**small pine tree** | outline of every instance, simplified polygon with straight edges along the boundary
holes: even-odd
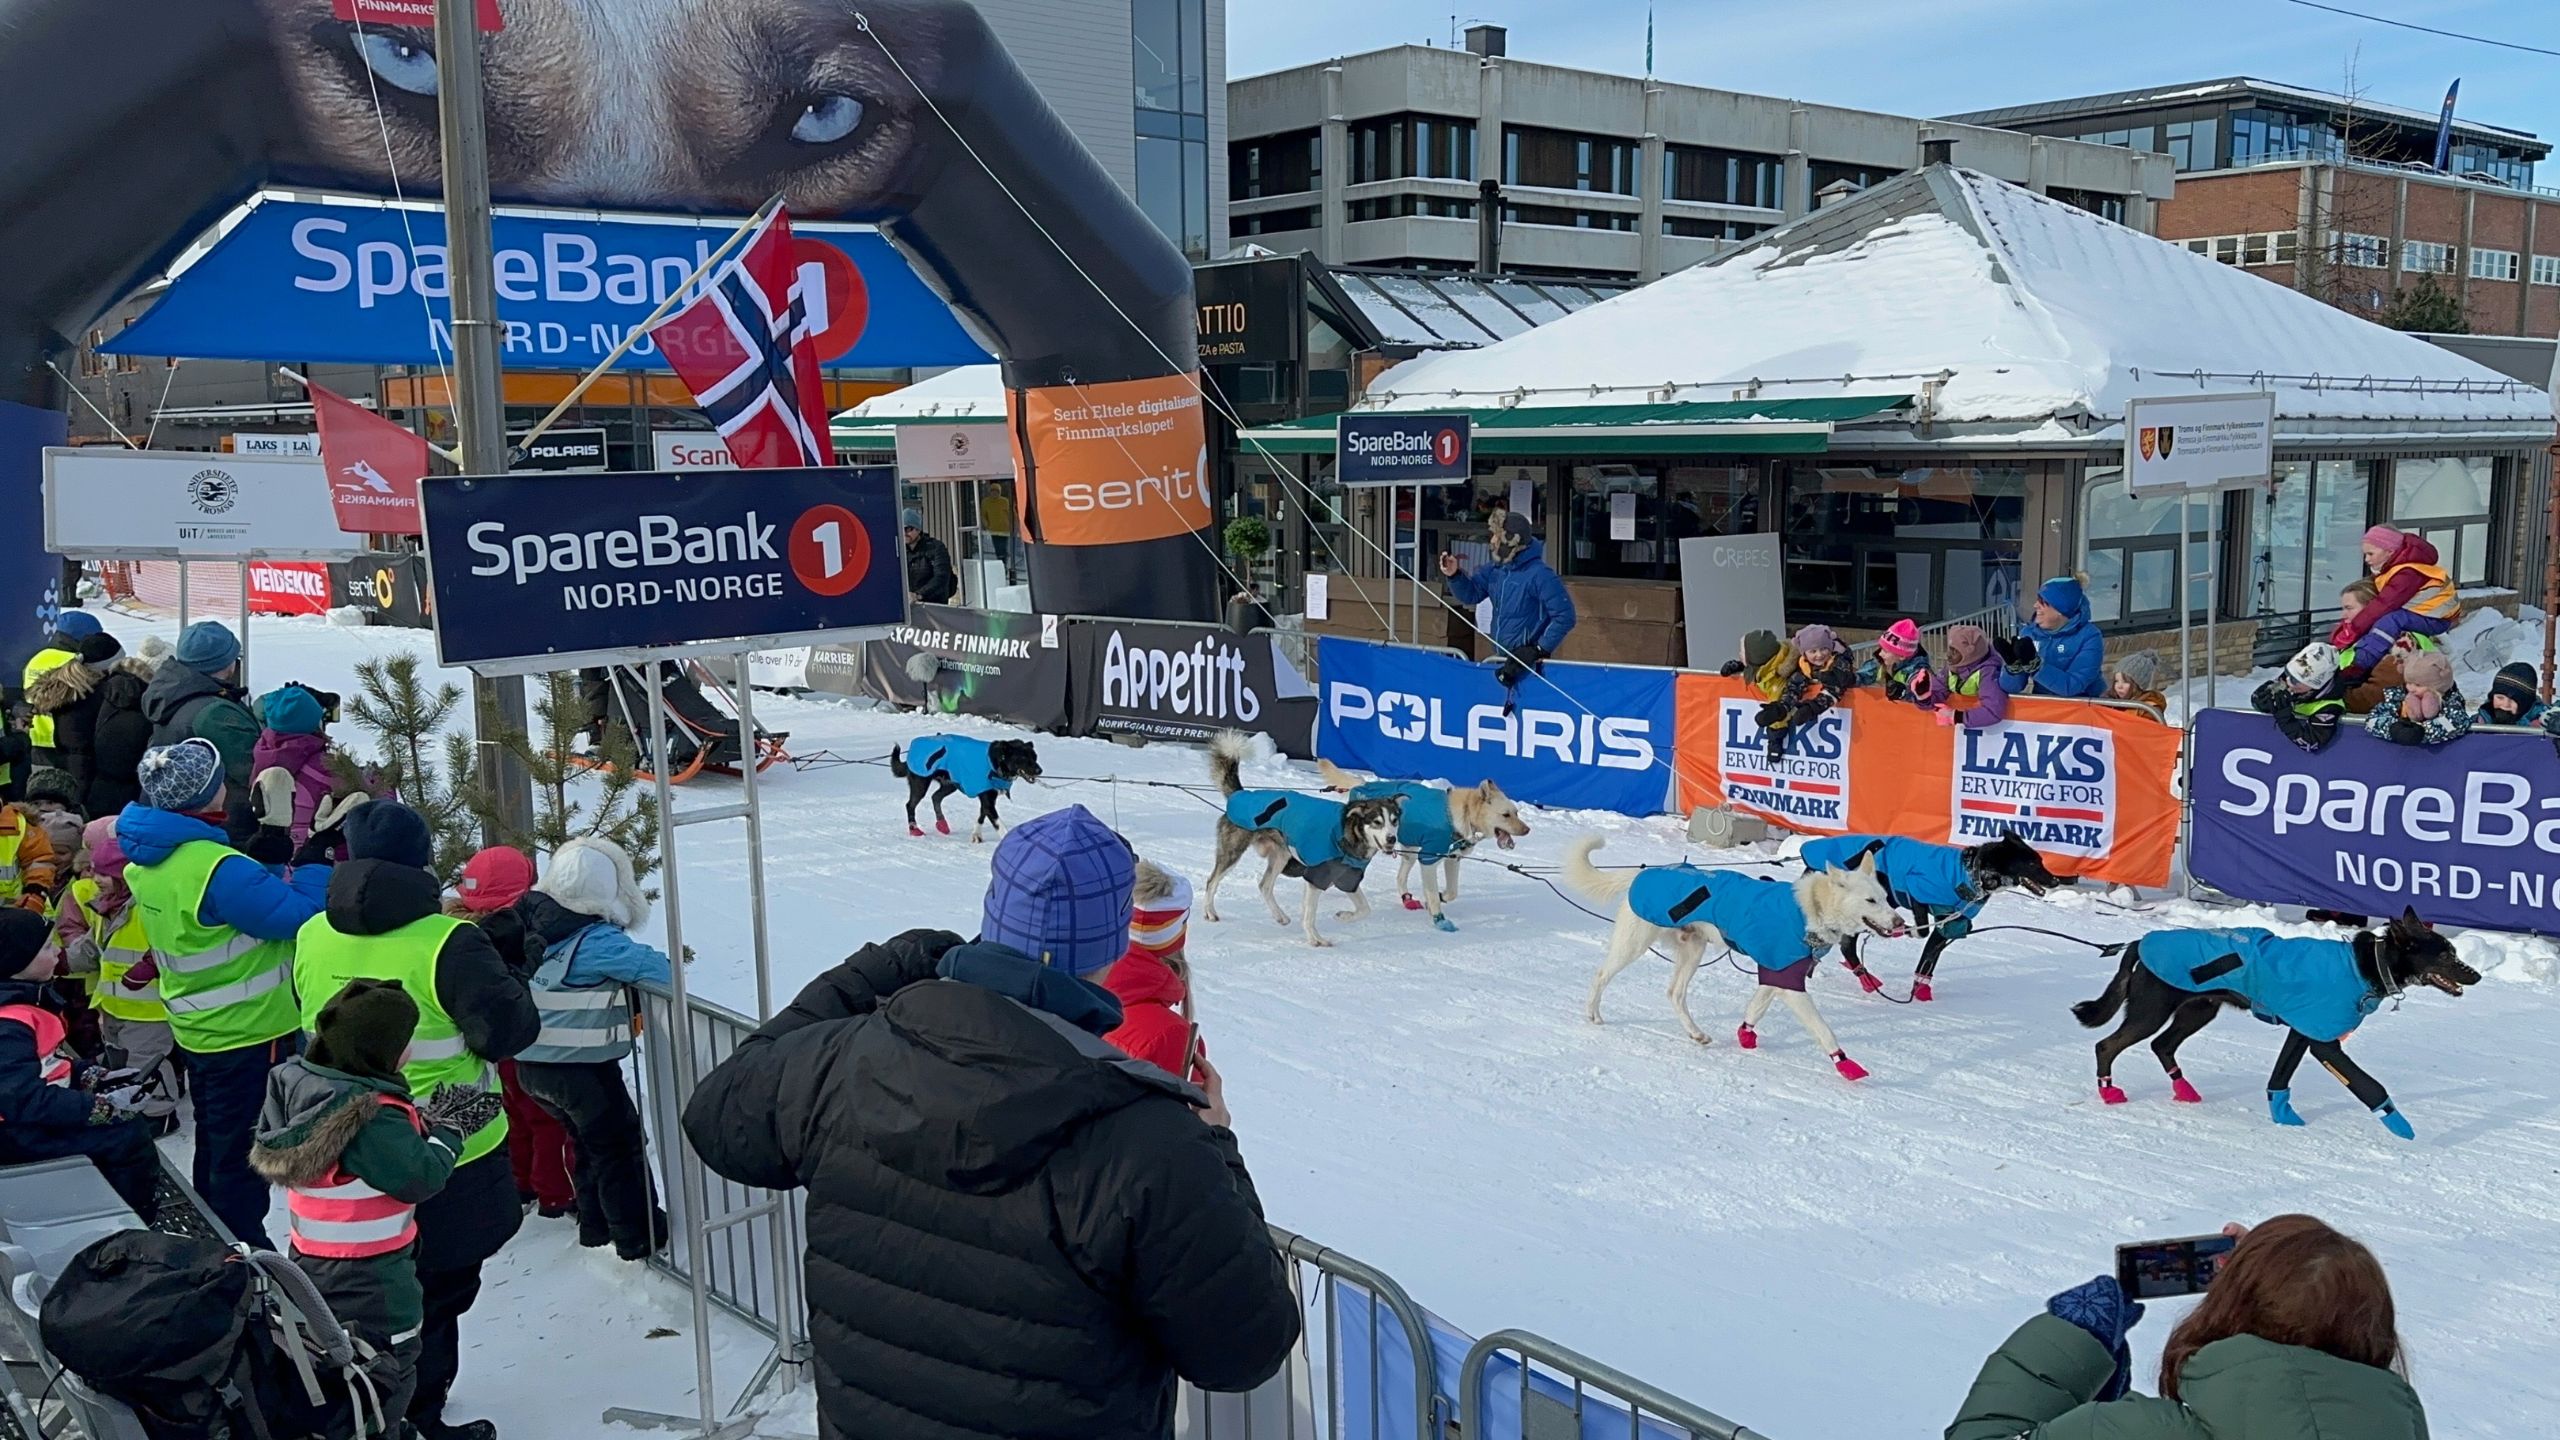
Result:
[[[545,675],[533,707],[543,734],[539,745],[522,729],[502,730],[495,741],[522,763],[532,778],[535,802],[534,824],[529,834],[506,824],[493,797],[475,783],[465,787],[465,799],[479,822],[536,858],[550,854],[571,838],[596,837],[611,840],[631,856],[635,877],[645,879],[658,867],[658,813],[655,795],[639,784],[640,763],[630,739],[611,727],[594,757],[604,762],[601,768],[580,767],[571,760],[574,739],[586,728],[587,706],[574,671]],[[572,797],[572,781],[584,775],[593,777],[598,787],[591,802]]]
[[[377,792],[393,795],[423,816],[434,838],[439,879],[451,880],[476,846],[473,818],[461,792],[472,771],[470,738],[448,730],[464,696],[459,687],[447,681],[429,691],[415,654],[397,653],[357,665],[358,692],[347,704],[346,713],[357,725],[376,735],[380,750]]]
[[[2469,334],[2468,318],[2460,296],[2440,283],[2435,274],[2422,274],[2416,283],[2401,290],[2384,306],[2378,318],[2381,324],[2402,331],[2447,334]]]

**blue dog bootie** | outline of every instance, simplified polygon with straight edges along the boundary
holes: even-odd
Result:
[[[2268,1091],[2267,1097],[2273,1123],[2286,1126],[2302,1126],[2306,1124],[2290,1104],[2290,1089]]]

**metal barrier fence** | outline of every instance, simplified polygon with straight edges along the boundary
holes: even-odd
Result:
[[[1924,643],[1935,639],[1942,648],[1947,634],[1956,626],[1969,624],[1984,629],[1996,640],[2008,638],[2017,632],[2017,613],[2015,607],[2005,605],[1986,608],[1921,627],[1920,634]],[[1876,654],[1877,642],[1871,640],[1854,644],[1850,648],[1852,654],[1862,660]]]
[[[1483,1337],[1467,1353],[1460,1373],[1461,1435],[1469,1440],[1591,1440],[1623,1435],[1630,1440],[1768,1440],[1765,1436],[1598,1361],[1529,1332],[1503,1329]]]

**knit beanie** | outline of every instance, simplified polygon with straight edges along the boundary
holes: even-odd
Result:
[[[82,833],[82,846],[86,853],[89,873],[100,880],[111,884],[120,881],[129,861],[116,835],[117,816],[111,815],[90,821]]]
[[[60,612],[53,623],[53,635],[64,639],[78,641],[102,634],[102,626],[96,616],[82,608],[70,608]]]
[[[324,723],[324,713],[320,700],[308,689],[299,685],[287,685],[269,693],[258,701],[258,714],[265,728],[281,735],[320,734]]]
[[[222,789],[224,776],[222,757],[213,744],[201,738],[192,738],[146,751],[136,770],[143,803],[153,809],[188,815],[207,809]]]
[[[377,800],[357,807],[341,824],[350,860],[373,859],[430,871],[434,865],[434,841],[425,819],[414,809],[395,800]]]
[[[1194,896],[1191,884],[1185,877],[1167,872],[1149,862],[1142,861],[1137,865],[1130,930],[1131,946],[1160,956],[1179,951],[1184,947],[1188,919]]]
[[[237,638],[229,628],[218,621],[204,620],[189,625],[180,635],[171,657],[182,665],[209,676],[226,669],[238,660],[240,647]]]
[[[2364,532],[2361,543],[2366,546],[2389,551],[2396,551],[2406,538],[2402,533],[2387,525],[2376,524]]]
[[[627,852],[616,843],[598,836],[572,838],[555,851],[541,880],[534,888],[572,912],[598,918],[629,931],[643,924],[649,915],[650,901],[637,883],[634,866]]]
[[[463,867],[456,892],[465,909],[475,914],[485,914],[508,907],[530,889],[535,881],[535,868],[529,856],[511,846],[492,846],[475,853]]]
[[[1914,621],[1907,618],[1895,621],[1878,639],[1877,644],[1880,653],[1893,659],[1906,659],[1917,653],[1921,644],[1918,627]]]
[[[2541,703],[2538,672],[2531,663],[2520,661],[2504,666],[2497,672],[2491,687],[2491,698],[2504,697],[2513,703],[2520,714],[2529,711]]]
[[[12,907],[0,911],[0,977],[16,976],[32,962],[51,934],[51,927],[44,917],[34,912]]]
[[[1947,633],[1947,643],[1950,660],[1957,665],[1966,665],[1980,660],[1989,652],[1991,643],[1989,633],[1977,625],[1955,625]]]
[[[922,531],[924,527],[924,517],[919,509],[908,508],[901,511],[901,528]]]
[[[1753,630],[1745,635],[1741,643],[1742,658],[1746,666],[1754,671],[1764,668],[1780,654],[1780,643],[1775,633],[1768,630]]]
[[[1080,977],[1096,973],[1118,960],[1128,947],[1136,860],[1125,840],[1079,804],[1033,818],[1006,835],[992,856],[990,884],[983,905],[981,939],[1011,948]]]
[[[1518,540],[1524,541],[1536,538],[1535,528],[1531,519],[1526,515],[1514,510],[1506,510],[1501,529],[1504,534]]]
[[[2086,599],[2082,584],[2075,576],[2063,575],[2047,580],[2039,587],[2038,597],[2042,602],[2067,618],[2075,618],[2086,614]]]
[[[2157,655],[2149,650],[2142,650],[2123,657],[2115,663],[2114,671],[2117,676],[2129,681],[2137,691],[2149,691],[2155,688],[2158,665]]]
[[[2402,661],[2403,687],[2422,687],[2440,693],[2450,691],[2454,684],[2454,668],[2450,659],[2441,650],[2427,649],[2404,654]]]
[[[389,1079],[401,1075],[401,1058],[410,1046],[419,1018],[419,1007],[399,981],[353,979],[321,1008],[308,1054],[311,1063],[350,1075]]]
[[[25,797],[31,801],[52,799],[68,808],[78,808],[80,789],[78,782],[70,772],[52,765],[35,768],[29,775],[24,786]]]
[[[89,666],[102,668],[112,663],[122,655],[122,645],[113,635],[102,632],[83,639],[78,649],[79,660]]]
[[[1819,624],[1810,624],[1799,629],[1794,638],[1794,644],[1799,653],[1829,653],[1838,651],[1841,647],[1837,635],[1830,627]]]

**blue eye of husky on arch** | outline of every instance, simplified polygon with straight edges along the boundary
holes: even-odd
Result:
[[[860,125],[866,110],[862,102],[849,95],[829,94],[810,101],[790,130],[792,141],[809,145],[825,145],[843,141]]]
[[[439,89],[436,57],[432,48],[397,34],[366,30],[358,36],[359,52],[370,70],[383,82],[403,91],[420,96],[435,96]]]

